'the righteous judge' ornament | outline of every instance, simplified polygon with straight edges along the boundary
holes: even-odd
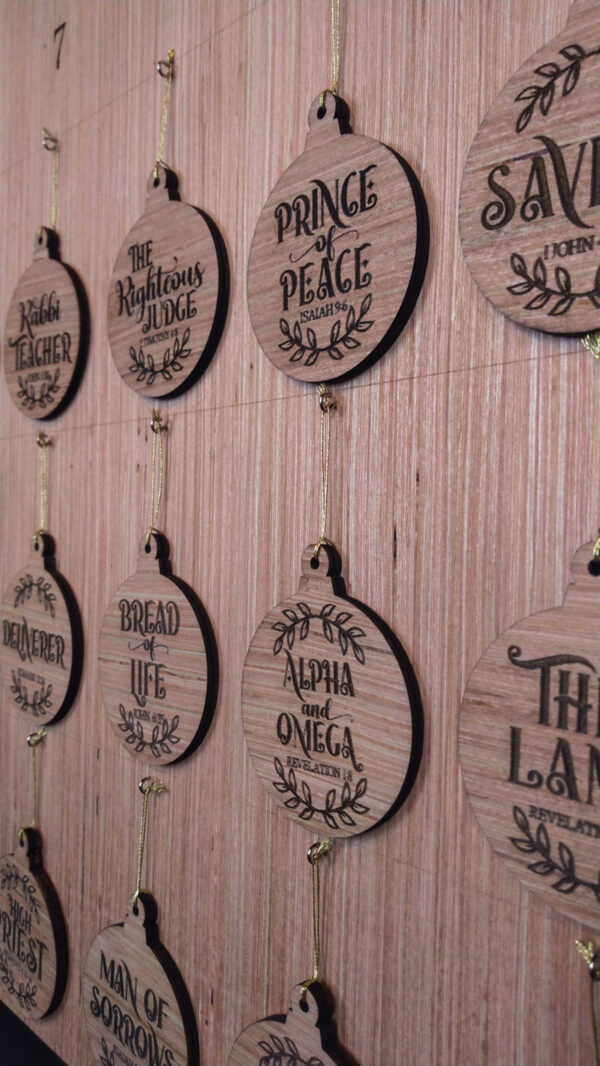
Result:
[[[397,338],[411,314],[422,285],[427,262],[429,239],[427,210],[420,185],[409,164],[392,149],[375,140],[351,133],[346,102],[329,90],[312,101],[305,150],[283,175],[267,199],[254,234],[248,266],[248,302],[253,327],[263,351],[279,369],[304,382],[328,382],[352,377],[378,359]]]
[[[263,785],[286,814],[315,832],[338,838],[359,834],[381,823],[398,809],[412,789],[421,757],[423,726],[420,693],[410,661],[396,636],[374,611],[346,594],[339,555],[331,545],[325,543],[315,557],[313,544],[304,550],[298,593],[273,608],[256,631],[246,658],[242,682],[242,716],[248,750]]]

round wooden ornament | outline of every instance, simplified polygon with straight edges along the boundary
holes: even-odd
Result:
[[[486,651],[471,674],[462,700],[459,729],[459,750],[464,781],[475,815],[493,849],[525,886],[570,917],[596,926],[600,915],[600,565],[589,562],[594,545],[580,547],[573,559],[570,581],[563,605],[527,617],[505,631]]]
[[[172,573],[167,539],[160,534],[152,533],[147,545],[145,536],[141,541],[136,572],[118,588],[104,616],[99,640],[99,682],[104,706],[116,736],[139,758],[154,765],[166,765],[190,755],[203,740],[212,719],[218,688],[218,658],[215,637],[204,607],[192,589]]]
[[[309,113],[309,127],[304,153],[289,167],[273,189],[263,209],[253,237],[248,266],[248,302],[253,328],[263,351],[278,369],[304,382],[325,382],[350,378],[376,361],[398,337],[414,308],[425,275],[429,243],[428,215],[422,190],[412,169],[396,152],[376,140],[351,133],[346,102],[329,91],[314,100]]]
[[[58,897],[42,863],[42,843],[40,833],[30,826],[20,831],[16,852],[0,857],[0,925],[2,929],[0,948],[0,997],[11,1010],[26,1019],[40,1019],[55,1010],[61,1002],[66,985],[68,968],[67,932]]]
[[[60,261],[58,236],[54,230],[42,227],[36,233],[32,264],[21,277],[11,299],[6,321],[3,346],[4,373],[11,399],[20,412],[28,418],[43,420],[52,418],[62,412],[74,396],[84,369],[89,335],[89,314],[86,296],[80,280],[72,268]]]
[[[185,983],[173,959],[159,938],[156,903],[150,893],[142,892],[128,911],[123,922],[105,928],[94,939],[88,953],[82,977],[82,1002],[89,1038],[97,1066],[120,1066],[125,1063],[135,1066],[147,1066],[151,1063],[163,1066],[199,1066],[198,1033],[193,1009]]]
[[[180,201],[174,172],[160,164],[148,180],[146,208],[125,239],[118,254],[109,286],[108,305],[108,336],[113,357],[123,381],[142,396],[157,398],[175,397],[193,385],[207,367],[218,345],[224,327],[229,295],[229,271],[224,241],[214,221],[203,211]]]
[[[323,986],[318,981],[314,981],[305,988],[300,984],[293,987],[290,997],[290,1007],[286,1015],[274,1015],[251,1024],[237,1038],[228,1058],[228,1066],[353,1066],[354,1061],[349,1058],[337,1041],[329,998]]]
[[[260,780],[284,812],[299,823],[332,837],[357,835],[381,823],[399,808],[412,788],[420,762],[423,732],[422,706],[417,681],[407,655],[393,632],[370,608],[346,595],[339,554],[329,545],[324,545],[316,559],[313,544],[304,550],[298,594],[273,607],[257,629],[246,657],[242,682],[242,714],[247,746]]]
[[[33,725],[47,725],[60,719],[72,705],[78,689],[83,666],[83,635],[81,619],[74,595],[66,580],[56,569],[54,540],[48,533],[37,533],[32,554],[27,564],[14,575],[3,597],[1,611],[2,638],[0,646],[0,667],[5,691],[12,706]]]
[[[575,0],[564,29],[556,38],[533,55],[506,84],[487,114],[473,142],[465,168],[460,199],[460,234],[467,264],[481,290],[497,309],[521,324],[548,332],[575,333],[597,330],[600,324],[600,270],[598,252],[600,225],[600,6],[596,0]]]

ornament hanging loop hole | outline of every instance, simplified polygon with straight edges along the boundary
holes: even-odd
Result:
[[[50,133],[48,129],[44,127],[43,132],[42,147],[49,151],[56,151],[58,147],[58,138]]]
[[[326,386],[323,382],[318,385],[319,406],[323,412],[329,412],[337,407],[337,402],[330,397],[332,397],[332,393],[328,391]]]
[[[170,74],[172,76],[174,56],[174,52],[171,51],[167,60],[160,60],[156,62],[156,72],[163,78],[168,78]]]

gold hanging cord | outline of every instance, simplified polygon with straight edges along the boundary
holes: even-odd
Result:
[[[153,780],[148,776],[139,782],[139,788],[143,796],[142,810],[140,822],[140,829],[138,849],[138,861],[136,887],[132,899],[132,904],[135,906],[139,897],[141,889],[141,882],[145,844],[147,829],[147,813],[149,796],[153,793],[160,793],[166,791],[164,784],[161,781]]]
[[[334,847],[331,839],[325,838],[310,847],[307,853],[307,857],[312,867],[312,914],[313,936],[313,972],[312,977],[302,983],[301,996],[305,1001],[307,988],[318,979],[320,958],[320,860]]]
[[[338,91],[340,71],[341,35],[341,4],[342,0],[331,0],[331,13],[330,17],[331,31],[332,75],[331,86],[321,91],[320,96],[320,107],[323,108],[324,104],[325,96],[327,92],[337,95]]]
[[[331,395],[327,390],[326,385],[322,383],[318,385],[319,404],[321,409],[320,442],[320,498],[321,522],[319,538],[314,547],[314,556],[317,557],[322,546],[331,543],[326,536],[328,512],[330,452],[330,411],[336,408],[336,403],[331,399]]]
[[[594,945],[591,941],[586,944],[577,939],[575,943],[578,951],[584,959],[587,964],[590,978],[590,1003],[593,1032],[596,1066],[600,1066],[600,1049],[598,1029],[595,1010],[594,984],[600,980],[600,959]]]
[[[150,425],[153,433],[152,444],[152,460],[151,501],[149,523],[146,535],[146,545],[149,544],[151,533],[157,532],[156,523],[160,507],[162,495],[164,466],[163,459],[163,448],[162,435],[167,431],[167,426],[163,423],[161,413],[157,408],[152,410],[152,419]]]
[[[59,169],[59,144],[58,139],[44,126],[42,144],[45,149],[53,153],[52,201],[51,202],[51,228],[54,232],[56,228],[58,193]]]
[[[582,339],[581,343],[586,350],[593,354],[596,359],[600,361],[600,331],[586,334]],[[593,562],[600,563],[600,534],[594,546],[592,557]]]
[[[23,842],[25,835],[25,828],[33,828],[36,826],[37,810],[37,794],[38,784],[37,775],[36,752],[37,747],[48,733],[42,726],[35,734],[32,734],[27,737],[27,743],[31,751],[31,764],[30,779],[31,819],[27,827],[23,827],[18,830],[19,841]]]
[[[52,443],[42,430],[37,436],[36,441],[39,448],[39,478],[40,500],[40,515],[39,526],[34,533],[33,538],[34,544],[37,545],[40,534],[46,531],[47,511],[47,449]]]
[[[175,54],[173,49],[170,49],[167,60],[161,60],[157,62],[156,69],[160,76],[166,78],[166,82],[163,97],[160,126],[159,143],[157,157],[154,169],[154,179],[157,180],[159,168],[162,164],[163,158],[165,137],[171,89],[174,73],[174,58]]]

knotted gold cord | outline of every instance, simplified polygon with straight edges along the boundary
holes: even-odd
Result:
[[[156,162],[154,168],[154,179],[158,179],[158,170],[163,161],[164,145],[171,89],[174,73],[174,49],[169,50],[167,61],[159,61],[157,64],[157,72],[166,78],[166,83],[163,98],[160,127],[159,144]],[[163,72],[163,67],[167,67],[166,75]]]
[[[151,793],[158,793],[166,791],[165,787],[161,781],[153,781],[148,777],[141,780],[139,784],[139,788],[143,796],[142,812],[140,822],[140,829],[138,849],[138,861],[136,887],[132,899],[132,905],[136,905],[141,889],[141,880],[147,828],[147,813],[149,797]]]
[[[330,17],[331,27],[332,74],[331,86],[321,91],[320,96],[320,103],[321,109],[324,105],[325,95],[328,91],[335,95],[338,91],[340,69],[341,35],[340,29],[341,25],[341,0],[331,0],[331,13]]]
[[[588,967],[590,979],[590,1003],[593,1033],[596,1062],[596,1066],[600,1066],[600,1049],[598,1029],[595,1010],[594,984],[600,980],[600,967],[598,961],[597,953],[594,945],[591,941],[586,944],[577,939],[575,943],[578,951],[584,959]]]
[[[582,338],[582,344],[585,349],[593,354],[596,359],[600,361],[600,332],[589,333]],[[600,562],[600,534],[594,546],[592,558],[594,562]]]
[[[163,424],[161,414],[158,409],[153,409],[152,414],[151,427],[153,435],[152,444],[152,460],[151,501],[149,523],[146,535],[146,546],[149,542],[151,534],[156,531],[156,523],[161,503],[163,484],[163,450],[162,435],[168,428]]]
[[[55,231],[56,227],[59,171],[59,144],[58,139],[44,126],[43,131],[44,136],[42,142],[44,148],[53,153],[52,201],[51,210],[51,229]]]
[[[318,387],[319,402],[321,409],[320,444],[320,495],[321,519],[320,536],[314,547],[314,556],[317,557],[321,547],[329,542],[326,536],[326,532],[328,513],[330,443],[330,411],[336,407],[336,403],[330,399],[331,394],[327,390],[325,384],[321,383]]]
[[[31,772],[30,776],[31,806],[32,813],[30,822],[28,827],[23,827],[19,829],[18,834],[19,840],[23,841],[25,834],[25,828],[36,826],[37,810],[37,776],[36,749],[38,745],[48,733],[42,726],[37,732],[27,737],[27,743],[31,751]]]
[[[320,959],[320,859],[331,850],[333,843],[328,837],[323,840],[312,845],[308,851],[307,856],[312,868],[312,913],[313,935],[313,974],[311,978],[303,982],[301,989],[301,995],[304,1000],[307,988],[318,979]]]
[[[39,534],[45,532],[47,517],[47,449],[52,443],[42,430],[38,435],[36,440],[39,448],[39,476],[40,498],[40,519],[39,526],[34,533],[33,539],[35,545],[38,541]]]

